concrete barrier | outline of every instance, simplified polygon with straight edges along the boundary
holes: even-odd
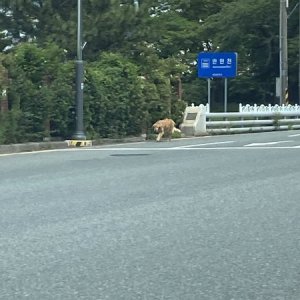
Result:
[[[185,136],[198,136],[205,135],[207,134],[206,129],[206,110],[207,110],[206,106],[202,105],[196,106],[194,106],[194,105],[186,107],[184,114],[183,121],[181,125],[180,123],[180,129]]]

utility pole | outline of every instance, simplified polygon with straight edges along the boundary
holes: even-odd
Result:
[[[288,99],[288,57],[287,36],[287,16],[288,0],[280,0],[280,29],[279,27],[280,35],[280,89],[280,105],[285,104],[287,103]]]
[[[78,0],[77,3],[78,8],[77,33],[77,49],[76,72],[76,130],[73,136],[74,139],[81,140],[87,140],[84,132],[83,117],[83,99],[84,77],[84,69],[82,57],[82,52],[83,48],[82,41],[82,0]]]
[[[137,0],[133,0],[133,4],[135,8],[135,11],[138,12],[139,8],[139,1]]]
[[[300,103],[300,0],[298,0],[298,2],[294,7],[290,13],[288,14],[287,18],[291,17],[291,16],[295,11],[297,8],[298,7],[298,40],[298,103]]]
[[[299,24],[298,28],[299,32],[298,33],[299,37],[298,42],[299,43],[298,46],[298,102],[300,105],[300,0],[299,0],[298,5],[298,20]]]

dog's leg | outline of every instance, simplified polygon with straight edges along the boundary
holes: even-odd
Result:
[[[162,137],[162,133],[160,132],[157,137],[156,140],[158,143],[160,141]]]
[[[160,131],[157,137],[156,141],[159,142],[164,134],[164,131],[162,127],[161,133]]]
[[[168,133],[168,141],[170,142],[172,138],[172,134],[173,130],[170,130]]]

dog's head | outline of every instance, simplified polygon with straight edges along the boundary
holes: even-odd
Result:
[[[160,123],[160,121],[157,121],[157,122],[152,125],[154,126],[152,126],[154,131],[158,133],[161,132],[162,126]]]

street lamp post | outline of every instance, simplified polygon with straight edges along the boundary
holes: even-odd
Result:
[[[85,140],[86,138],[84,131],[83,116],[83,100],[84,78],[84,68],[82,56],[83,45],[82,44],[82,0],[78,0],[77,3],[78,12],[77,17],[78,15],[77,26],[77,59],[75,63],[76,67],[76,130],[73,136],[74,139]]]

